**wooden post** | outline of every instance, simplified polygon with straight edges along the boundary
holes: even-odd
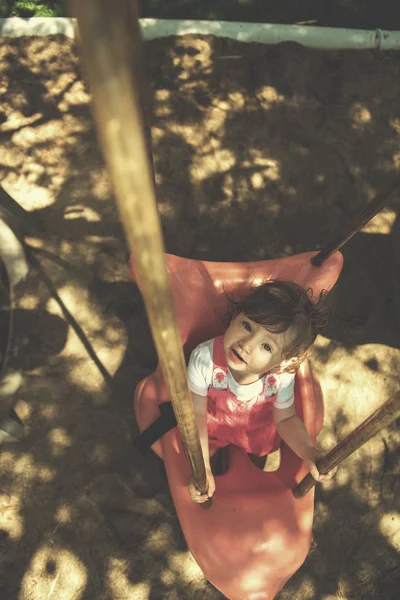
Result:
[[[137,22],[132,23],[132,16],[138,14],[135,0],[70,0],[72,12],[78,19],[81,46],[86,67],[100,139],[114,188],[121,219],[137,271],[151,328],[159,359],[171,396],[173,406],[193,475],[195,485],[202,493],[206,493],[206,479],[204,462],[194,415],[193,404],[187,383],[185,362],[170,288],[161,229],[157,211],[154,182],[149,164],[136,75],[137,57],[133,60],[134,51],[140,47],[139,40],[133,40],[132,36],[138,31]]]
[[[334,239],[325,246],[318,254],[313,257],[311,261],[314,266],[320,266],[338,250],[375,216],[387,203],[390,196],[400,188],[400,180],[398,177],[386,190],[381,193],[376,195],[371,202],[356,215],[343,231],[339,232]]]
[[[400,391],[380,407],[352,432],[321,459],[318,463],[318,469],[321,474],[326,474],[382,430],[389,426],[392,422],[400,417]],[[301,498],[318,482],[309,474],[293,489],[293,493],[296,498]]]

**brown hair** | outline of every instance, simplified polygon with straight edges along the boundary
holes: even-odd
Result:
[[[302,361],[306,356],[307,351],[326,324],[330,315],[330,308],[327,290],[323,290],[315,301],[312,301],[313,293],[311,288],[305,289],[294,282],[283,280],[270,280],[265,283],[252,289],[247,297],[238,302],[233,302],[235,307],[234,314],[244,313],[250,319],[264,326],[272,333],[282,333],[290,329],[291,333],[283,350],[283,354],[286,360],[297,356],[298,360],[283,370],[294,372],[298,369]]]

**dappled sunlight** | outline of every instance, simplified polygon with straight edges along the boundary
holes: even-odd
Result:
[[[349,352],[346,348],[337,345],[330,353],[329,360],[323,367],[317,361],[313,361],[314,368],[319,376],[324,391],[327,422],[335,419],[335,413],[339,408],[352,415],[352,420],[365,418],[386,399],[396,391],[398,383],[397,374],[400,369],[400,350],[377,344],[362,345]],[[382,367],[379,373],[369,368],[367,362],[372,360],[376,360]],[[328,410],[332,404],[333,410]]]
[[[285,97],[278,92],[274,87],[270,86],[265,86],[260,89],[258,89],[256,94],[261,106],[265,110],[271,110],[277,104],[284,102]]]
[[[43,115],[40,113],[36,113],[32,115],[28,116],[23,116],[20,112],[13,110],[8,113],[8,117],[6,121],[0,125],[0,131],[5,133],[9,132],[11,133],[16,130],[22,127],[29,127],[30,125],[34,125],[42,119],[43,119]],[[0,93],[4,94],[8,91],[6,87],[0,87]],[[13,141],[18,141],[18,138],[13,137]]]
[[[152,126],[151,129],[152,140],[153,150],[157,147],[157,145],[163,138],[165,134],[165,133],[162,127]]]
[[[84,146],[78,139],[93,130],[89,106],[90,99],[84,83],[77,75],[78,62],[73,52],[73,42],[68,42],[60,54],[60,38],[53,38],[45,42],[43,38],[26,38],[25,42],[16,40],[13,46],[2,45],[1,51],[6,51],[2,67],[3,94],[2,99],[0,131],[0,163],[6,170],[3,182],[26,210],[37,210],[52,206],[56,197],[71,176],[71,151],[79,142],[84,154]],[[19,198],[19,192],[22,187],[24,191]],[[18,176],[14,172],[18,168]]]
[[[48,433],[47,437],[53,456],[59,456],[64,453],[66,449],[72,446],[73,442],[71,438],[65,429],[61,427],[57,427],[59,428],[55,428]]]
[[[77,243],[79,247],[79,256],[85,257],[85,261],[82,261],[82,267],[87,262],[90,266],[95,260],[96,255],[98,252],[98,244],[104,239],[94,235],[89,235],[84,239],[80,238]],[[76,244],[68,240],[61,240],[59,244],[59,253],[67,260],[71,259],[71,262],[76,254]],[[53,310],[57,310],[55,306]],[[77,224],[80,221],[76,220]]]
[[[298,518],[298,526],[300,531],[304,532],[308,535],[309,532],[312,531],[313,517],[313,510],[308,510],[310,511],[299,511]],[[278,463],[278,467],[279,469],[279,465]]]
[[[343,576],[339,576],[337,582],[337,594],[331,595],[329,594],[324,597],[324,600],[338,600],[338,597],[342,599],[343,598],[347,598],[350,592],[351,587]],[[368,579],[368,577],[365,578]]]
[[[312,362],[316,371],[319,376],[336,381],[335,385],[339,384],[341,380],[350,381],[354,378],[360,377],[372,382],[380,389],[381,381],[380,375],[390,379],[387,383],[389,389],[393,386],[400,368],[400,348],[391,348],[382,344],[366,344],[360,345],[355,348],[347,348],[343,345],[334,342],[320,335],[314,344],[311,355]],[[319,363],[326,352],[329,360]]]
[[[372,120],[372,116],[370,111],[364,104],[360,103],[355,103],[350,109],[350,115],[353,121],[353,128],[363,129],[366,125],[370,124]]]
[[[26,310],[33,310],[39,308],[40,304],[40,298],[35,294],[30,294],[26,293],[21,299],[19,303],[20,308]]]
[[[272,555],[276,553],[284,552],[285,554],[290,553],[291,550],[288,546],[288,538],[286,530],[282,527],[279,527],[280,523],[279,519],[276,519],[277,522],[265,521],[262,524],[264,531],[264,541],[260,542],[250,550],[248,547],[246,550],[251,552],[251,554],[262,554],[266,551],[271,552]],[[235,543],[240,544],[240,539],[238,538]],[[294,555],[297,551],[293,549]],[[271,531],[273,531],[273,535],[271,535]]]
[[[35,162],[31,162],[33,163],[28,163],[23,166],[22,173],[24,173],[26,178],[26,182],[30,184],[35,184],[41,177],[45,172],[44,166]]]
[[[87,322],[92,330],[99,330],[103,324],[101,315],[98,312],[94,306],[88,305],[88,291],[77,283],[74,282],[66,284],[58,289],[58,294],[63,301],[72,313],[78,314],[82,320]],[[60,313],[60,306],[54,298],[49,298],[46,308],[50,313],[55,314]]]
[[[390,512],[383,515],[380,520],[380,529],[382,533],[391,545],[400,553],[400,515],[394,512]]]
[[[192,146],[199,148],[201,148],[205,141],[204,138],[204,132],[200,129],[193,128],[193,125],[188,125],[172,123],[168,125],[168,131],[172,133],[176,134],[180,136],[184,139]]]
[[[314,526],[315,530],[320,530],[329,518],[330,513],[328,505],[321,499],[316,505],[314,511]]]
[[[364,233],[373,234],[378,234],[387,235],[391,233],[392,229],[397,217],[397,213],[393,210],[388,208],[385,208],[376,215],[368,224],[363,227],[361,231]]]
[[[86,356],[73,361],[69,360],[68,371],[68,378],[69,382],[81,388],[82,392],[96,394],[92,397],[96,404],[102,404],[106,402],[107,392],[104,381],[95,365]],[[70,353],[66,355],[70,360],[73,356],[77,357],[82,355],[83,353],[80,340],[74,336],[74,348]]]
[[[94,464],[108,464],[110,457],[110,452],[108,447],[105,444],[99,443],[94,445],[89,458],[93,461]]]
[[[31,127],[25,127],[12,135],[12,140],[15,145],[25,149],[33,147],[37,145],[43,145],[50,142],[53,143],[58,141],[59,133],[60,128],[64,127],[63,120],[53,120],[45,123],[38,129]],[[57,157],[59,160],[62,156],[62,151],[60,146],[56,143],[57,148],[49,148],[50,152],[50,164],[53,157]]]
[[[3,472],[6,473],[20,481],[22,486],[30,482],[40,481],[44,483],[47,483],[53,480],[56,476],[57,472],[55,468],[50,467],[45,464],[39,464],[31,454],[23,453],[19,456],[9,452],[3,452],[0,461],[0,466]]]
[[[135,429],[132,407],[135,385],[156,366],[156,358],[142,302],[127,268],[127,253],[109,179],[99,149],[89,99],[74,45],[60,38],[3,41],[0,123],[0,172],[4,186],[25,210],[39,218],[44,229],[31,233],[28,242],[93,350],[92,356],[34,269],[15,296],[19,312],[32,311],[22,328],[19,360],[24,378],[13,405],[25,426],[27,439],[14,449],[0,449],[1,492],[19,499],[14,508],[0,511],[1,527],[10,550],[0,556],[9,577],[4,593],[21,600],[79,600],[90,596],[144,600],[174,597],[214,600],[221,595],[209,584],[189,553],[178,523],[161,462],[149,453],[141,456],[132,445]],[[376,194],[388,185],[399,166],[397,105],[400,68],[395,56],[372,53],[320,53],[288,45],[270,47],[190,36],[146,43],[147,70],[154,93],[152,136],[158,203],[167,251],[193,258],[228,261],[267,259],[317,249]],[[345,268],[338,285],[339,309],[329,333],[318,338],[310,359],[324,391],[325,420],[319,443],[327,452],[398,388],[400,356],[395,329],[393,287],[398,266],[394,259],[398,226],[396,199],[344,248]],[[390,569],[399,546],[394,453],[396,433],[392,427],[342,463],[334,479],[316,488],[313,540],[309,558],[279,594],[280,600],[353,597],[355,592],[377,599],[392,575]],[[359,271],[366,266],[365,287],[360,286]],[[308,528],[310,515],[301,518],[300,527]],[[109,375],[108,380],[93,357],[99,359]],[[25,329],[30,342],[24,346]],[[285,545],[281,538],[276,551]]]
[[[155,551],[160,552],[160,551],[167,552],[169,545],[169,540],[172,535],[172,529],[170,524],[166,523],[162,523],[157,527],[150,532],[149,533],[145,543],[146,547],[151,551]]]
[[[83,81],[75,81],[64,94],[63,96],[63,100],[60,102],[59,107],[61,111],[68,111],[70,107],[76,106],[89,105],[90,101],[90,97],[86,90]]]
[[[29,206],[29,209],[36,210],[42,209],[52,205],[54,202],[54,195],[49,189],[28,181],[30,178],[22,174],[17,178],[9,177],[7,180],[7,187],[11,194],[19,201],[22,206]],[[29,202],[25,202],[27,197],[29,198]],[[20,200],[23,196],[25,200]],[[33,178],[36,179],[36,173]],[[14,180],[12,184],[10,183]]]
[[[74,205],[76,206],[70,205],[64,214],[64,219],[73,221],[76,219],[84,219],[89,222],[97,222],[101,221],[101,215],[97,212],[91,208],[80,205]]]
[[[47,90],[47,96],[44,97],[50,99],[65,95],[66,90],[72,91],[74,86],[77,93],[82,91],[82,82],[77,80],[76,75],[72,70],[68,70],[48,79],[45,83]],[[39,68],[33,67],[32,71],[38,74],[43,73],[43,68],[41,64]]]
[[[211,44],[208,41],[191,36],[190,41],[190,51],[185,41],[178,38],[175,48],[170,50],[170,54],[172,66],[176,69],[176,75],[178,79],[184,82],[201,73],[202,77],[211,73],[213,65],[211,56],[212,52]]]
[[[351,484],[351,475],[349,469],[346,465],[342,465],[336,474],[333,480],[331,480],[324,484],[324,488],[333,490],[337,487],[343,487]],[[329,449],[330,449],[335,445],[332,444]]]
[[[242,93],[238,91],[236,92],[229,92],[227,95],[227,108],[235,111],[239,111],[243,109],[245,106],[246,99],[243,93]]]
[[[160,217],[167,219],[171,219],[176,216],[176,210],[174,206],[171,202],[160,201],[158,204],[158,210]]]
[[[204,157],[199,157],[198,161],[194,162],[191,169],[191,179],[194,184],[207,179],[215,173],[222,173],[230,171],[234,167],[236,160],[233,153],[226,149],[219,150],[215,150],[211,155]]]
[[[400,152],[396,152],[395,154],[394,152],[392,159],[395,170],[400,170]]]
[[[26,453],[17,458],[13,456],[11,461],[9,461],[9,468],[16,474],[21,474],[27,472],[32,472],[36,467],[34,459],[31,454]]]
[[[259,172],[260,173],[253,173],[250,178],[251,180],[252,185],[255,190],[259,190],[265,187],[265,183],[263,175]],[[265,170],[267,171],[263,171],[268,179],[279,179],[279,176],[275,173],[273,173],[273,177],[269,176],[269,170]]]
[[[83,598],[87,580],[87,569],[75,554],[69,550],[57,547],[53,544],[49,545],[44,545],[37,550],[22,581],[20,600],[26,597],[32,600],[64,600],[71,600],[69,599],[79,600]]]
[[[73,518],[73,514],[71,509],[72,508],[67,505],[62,505],[57,510],[55,515],[55,519],[60,525],[69,523],[71,522]]]
[[[104,201],[109,200],[112,194],[112,190],[110,180],[107,172],[103,168],[102,170],[98,170],[90,174],[91,184],[91,190],[94,197],[99,200]]]
[[[126,348],[127,338],[123,325],[115,315],[106,315],[99,309],[98,304],[90,299],[88,290],[77,284],[67,284],[59,289],[59,295],[72,315],[76,315],[78,326],[83,329],[83,335],[87,338],[94,353],[109,374],[115,373],[120,365]],[[68,365],[67,376],[69,382],[78,386],[86,392],[95,394],[98,402],[102,405],[106,400],[107,390],[104,379],[99,372],[99,368],[88,353],[76,331],[70,326],[66,342],[60,356]],[[63,316],[63,313],[58,303],[53,297],[47,301],[46,309],[52,314]]]
[[[20,499],[15,495],[10,495],[0,494],[0,530],[5,533],[11,540],[16,541],[20,540],[22,538],[24,531],[23,519],[20,513]]]
[[[243,166],[248,167],[255,165],[262,167],[264,169],[259,172],[272,181],[280,180],[281,176],[279,161],[261,155],[255,152],[251,152],[252,160],[250,163],[243,162]]]
[[[44,467],[38,467],[36,473],[37,480],[38,480],[44,483],[49,483],[55,479],[57,475],[57,471],[55,468],[51,468],[51,467],[46,466]]]
[[[172,107],[166,104],[158,104],[158,105],[155,109],[155,116],[159,118],[164,118],[172,115]]]
[[[171,568],[181,578],[188,583],[193,582],[200,582],[204,581],[204,575],[192,556],[190,552],[179,552],[170,557],[168,561]]]
[[[169,101],[171,94],[170,90],[166,89],[159,89],[155,91],[154,95],[154,99],[158,102],[162,102]]]
[[[205,128],[208,133],[219,134],[223,133],[223,128],[228,115],[227,111],[224,107],[225,105],[219,106],[217,102],[208,112],[204,125]]]
[[[392,129],[398,134],[400,134],[400,118],[396,117],[395,118],[391,118],[389,119],[389,123]]]
[[[324,429],[323,436],[320,436],[318,440],[319,447],[326,452],[333,448],[336,444],[338,442],[337,437],[333,431],[329,428],[325,428],[327,429]]]
[[[0,146],[0,168],[3,170],[12,172],[15,169],[19,169],[23,163],[24,159],[24,153],[22,149],[17,148],[13,147],[13,149],[9,150],[5,147]],[[10,179],[15,181],[17,177],[15,174],[13,177],[9,176],[9,180]],[[6,181],[6,188],[7,186],[7,179]]]
[[[41,416],[50,421],[52,421],[57,415],[59,411],[59,408],[57,404],[53,404],[49,402],[46,405],[42,406],[40,410]]]
[[[148,600],[150,593],[150,584],[143,582],[139,584],[132,584],[129,580],[127,573],[129,566],[129,561],[125,559],[113,558],[108,559],[108,565],[106,575],[106,583],[112,593],[114,598],[128,598],[134,600]]]
[[[377,344],[365,344],[349,350],[342,346],[336,344],[329,350],[329,360],[320,365],[316,356],[313,361],[314,369],[318,374],[323,389],[325,410],[324,427],[319,437],[318,443],[324,451],[328,451],[349,434],[398,390],[398,374],[400,367],[400,350]],[[324,485],[324,493],[334,493],[336,489],[347,489],[350,485],[353,494],[362,499],[373,509],[381,503],[380,487],[377,487],[376,474],[382,470],[382,458],[385,451],[385,444],[381,436],[376,436],[341,465],[336,476]],[[316,343],[316,351],[330,348],[332,343],[327,339],[319,336]],[[374,366],[378,364],[379,372]]]
[[[32,413],[32,408],[29,403],[21,398],[17,401],[16,409],[19,416],[22,421],[30,420],[29,419]]]
[[[312,577],[305,575],[300,583],[299,581],[298,587],[299,597],[303,600],[315,600],[318,592],[314,581]],[[324,600],[325,600],[326,596],[324,596]],[[334,599],[337,600],[337,598]]]

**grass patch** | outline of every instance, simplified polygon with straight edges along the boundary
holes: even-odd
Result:
[[[4,18],[16,16],[24,18],[37,17],[58,17],[66,15],[66,11],[65,2],[61,0],[0,0],[0,17]]]

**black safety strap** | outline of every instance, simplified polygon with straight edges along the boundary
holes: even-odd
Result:
[[[174,428],[177,424],[176,418],[172,406],[171,402],[159,403],[160,416],[147,428],[143,431],[139,437],[134,440],[135,446],[143,453],[148,449],[167,432]]]

